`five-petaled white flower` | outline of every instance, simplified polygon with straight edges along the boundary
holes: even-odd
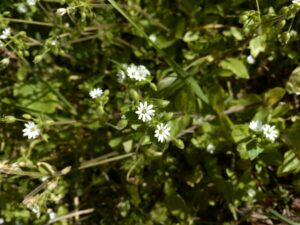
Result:
[[[37,126],[34,122],[31,121],[27,123],[26,122],[25,127],[27,128],[23,129],[23,136],[27,136],[29,140],[30,139],[33,139],[37,137],[38,135],[39,137],[40,132],[39,128]]]
[[[249,125],[249,128],[254,131],[256,132],[260,132],[262,129],[263,125],[261,121],[255,120],[257,121],[251,121]]]
[[[157,129],[155,131],[155,137],[157,137],[158,141],[161,142],[162,142],[167,139],[170,135],[170,129],[166,124],[164,125],[163,123],[159,123],[161,124],[157,125]]]
[[[34,6],[36,4],[36,0],[27,0],[27,4],[31,6]]]
[[[142,81],[146,79],[147,76],[150,76],[150,72],[145,66],[141,65],[138,66],[134,65],[130,65],[126,70],[127,74],[129,78],[134,79],[138,81]]]
[[[153,118],[150,117],[154,116],[155,109],[154,111],[153,106],[153,105],[147,103],[149,102],[145,101],[144,103],[140,102],[139,105],[138,110],[136,112],[137,116],[138,114],[138,119],[143,121],[144,122],[149,121]]]
[[[275,140],[278,136],[278,132],[275,127],[276,126],[271,126],[268,124],[264,124],[262,128],[264,136],[272,142],[276,141]]]
[[[3,30],[1,36],[0,34],[0,39],[6,39],[10,36],[11,32],[11,30],[9,27]]]
[[[94,88],[93,90],[89,92],[89,95],[92,96],[90,97],[94,99],[102,96],[103,92],[103,90],[98,88]]]

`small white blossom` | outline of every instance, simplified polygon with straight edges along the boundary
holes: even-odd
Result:
[[[28,10],[25,4],[21,3],[17,6],[17,10],[19,13],[23,13],[24,14],[28,12]]]
[[[11,29],[9,27],[3,30],[1,36],[0,34],[0,39],[4,39],[3,40],[8,38],[9,37],[11,33]]]
[[[254,131],[256,132],[260,132],[262,129],[263,125],[261,121],[255,120],[257,121],[251,121],[249,125],[249,128]]]
[[[65,8],[61,8],[57,9],[56,13],[57,15],[62,16],[67,13],[67,9]]]
[[[1,217],[0,218],[0,224],[4,224],[5,220]]]
[[[36,0],[27,0],[27,4],[31,6],[34,6],[36,4]]]
[[[119,82],[123,82],[126,76],[124,71],[122,70],[120,70],[117,74],[118,80]]]
[[[290,36],[293,37],[297,37],[297,31],[293,30],[290,31]]]
[[[275,127],[276,126],[271,126],[268,124],[264,124],[262,128],[264,136],[272,142],[274,142],[278,136],[278,132]]]
[[[98,88],[94,88],[93,90],[89,92],[89,95],[92,96],[90,97],[94,99],[102,96],[103,92],[103,90]]]
[[[51,46],[55,46],[59,43],[58,42],[56,39],[51,41]]]
[[[248,192],[248,196],[252,198],[256,195],[256,191],[252,188],[249,188],[251,189],[248,189],[247,194]]]
[[[249,64],[254,64],[255,62],[255,58],[251,55],[249,55],[246,59]]]
[[[149,38],[152,42],[156,42],[157,38],[155,34],[151,34],[149,37]]]
[[[300,5],[300,0],[293,0],[292,3],[295,4]]]
[[[155,137],[157,137],[159,142],[162,142],[167,139],[170,135],[170,129],[166,124],[164,125],[163,123],[159,123],[161,124],[157,125],[157,129],[155,131]]]
[[[126,70],[127,74],[129,78],[134,79],[138,81],[142,81],[146,79],[147,76],[150,76],[150,72],[145,66],[141,65],[138,66],[134,65],[130,65]]]
[[[26,122],[25,127],[27,128],[23,129],[23,136],[28,136],[28,139],[33,139],[37,137],[38,135],[39,137],[40,131],[37,126],[34,122],[31,121],[27,123]]]
[[[153,118],[150,117],[154,116],[155,109],[154,111],[153,106],[154,105],[149,104],[149,106],[147,101],[143,102],[145,103],[140,102],[139,105],[138,110],[136,112],[137,116],[138,114],[138,119],[143,121],[144,122],[149,121]]]
[[[213,154],[214,153],[216,149],[214,145],[212,144],[208,144],[207,148],[206,149],[207,152],[211,154]]]
[[[52,211],[53,212],[49,212],[48,215],[50,220],[54,220],[52,219],[56,218],[56,213]]]

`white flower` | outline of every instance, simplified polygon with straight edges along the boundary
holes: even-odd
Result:
[[[207,148],[206,149],[207,152],[211,154],[213,154],[214,153],[216,149],[214,145],[212,144],[208,144]]]
[[[136,75],[138,72],[137,66],[135,65],[130,65],[126,70],[127,74],[129,78],[134,78],[135,80]]]
[[[36,0],[27,0],[27,4],[31,6],[34,6],[36,4]]]
[[[256,194],[256,192],[253,188],[249,188],[251,189],[248,189],[247,193],[249,197],[253,198]]]
[[[251,121],[249,125],[249,128],[254,131],[256,132],[260,132],[262,129],[263,125],[261,121],[255,120],[257,121]]]
[[[170,129],[165,123],[165,125],[161,123],[158,126],[157,124],[157,129],[155,131],[155,137],[157,137],[159,142],[162,142],[167,139],[170,135]]]
[[[154,116],[155,109],[154,111],[153,106],[154,105],[149,104],[145,101],[144,103],[140,102],[139,105],[138,110],[136,112],[137,116],[138,114],[138,119],[143,121],[144,122],[149,121],[153,118],[150,117]]]
[[[297,37],[297,31],[293,30],[290,31],[290,36],[293,37]]]
[[[249,55],[246,59],[249,64],[254,64],[255,62],[255,58],[251,55]]]
[[[1,36],[0,34],[0,39],[6,39],[10,36],[11,32],[11,30],[9,27],[3,30]]]
[[[151,34],[149,37],[149,38],[152,42],[156,42],[157,38],[155,34]]]
[[[293,0],[292,3],[295,4],[300,5],[300,0]]]
[[[67,13],[67,9],[65,8],[61,8],[57,9],[56,13],[57,15],[62,16]]]
[[[264,136],[272,142],[276,141],[275,140],[278,136],[278,132],[275,127],[276,126],[271,126],[267,124],[264,124],[262,128]]]
[[[138,81],[142,81],[146,79],[147,76],[150,76],[150,72],[145,66],[141,65],[138,66],[134,65],[130,65],[126,70],[127,74],[129,78],[134,79]]]
[[[123,82],[126,76],[124,71],[122,70],[120,70],[117,74],[118,80],[119,82]]]
[[[94,88],[93,90],[89,92],[89,95],[92,96],[90,97],[94,99],[99,97],[102,96],[103,92],[104,91],[98,88]]]
[[[38,135],[39,137],[40,131],[37,126],[34,122],[31,121],[27,123],[26,122],[25,127],[27,128],[23,129],[23,136],[28,136],[28,139],[33,139],[37,137]]]
[[[59,43],[58,42],[55,38],[54,40],[52,40],[50,44],[52,45],[50,46],[55,46]]]
[[[28,12],[28,10],[25,4],[21,3],[17,6],[17,10],[19,13],[23,13],[24,14]]]
[[[0,224],[4,224],[5,220],[1,217],[0,218]]]

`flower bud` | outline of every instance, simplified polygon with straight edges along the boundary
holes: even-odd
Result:
[[[40,62],[43,58],[43,56],[41,55],[37,55],[34,59],[34,63],[36,64]]]
[[[140,97],[137,91],[136,91],[132,89],[130,89],[129,94],[131,99],[133,99],[135,101],[139,101]]]
[[[120,130],[124,129],[127,125],[128,124],[128,120],[124,119],[120,120],[117,124],[117,128]]]
[[[169,105],[170,101],[164,100],[158,100],[157,103],[158,106],[162,108],[164,108]]]
[[[10,62],[10,59],[9,58],[5,58],[1,60],[0,63],[5,66],[8,66]]]
[[[32,119],[31,115],[27,114],[23,114],[22,116],[24,119],[31,120]]]
[[[180,149],[184,149],[185,146],[183,141],[180,139],[176,139],[173,141],[176,146]]]
[[[157,87],[154,83],[150,83],[150,88],[155,91],[157,91]]]
[[[67,9],[65,8],[61,8],[57,9],[56,13],[57,15],[62,16],[67,13]]]
[[[14,116],[5,116],[4,119],[5,122],[8,123],[13,123],[17,120],[16,119]]]
[[[173,113],[171,112],[167,113],[165,113],[163,119],[164,117],[164,120],[168,121],[172,119],[173,115]]]

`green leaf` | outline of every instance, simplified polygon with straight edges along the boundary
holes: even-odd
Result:
[[[298,173],[300,170],[300,161],[296,155],[291,149],[284,154],[284,160],[281,166],[279,168],[278,166],[277,174],[278,176],[282,176],[293,173]]]
[[[127,153],[131,151],[133,146],[133,141],[132,140],[128,140],[122,143],[125,153],[126,152]]]
[[[14,93],[13,91],[14,96],[18,98],[20,106],[25,107],[28,109],[38,111],[41,113],[54,113],[56,109],[59,105],[57,96],[52,93],[48,90],[40,83],[36,84],[32,84],[16,85],[14,88]]]
[[[266,47],[266,35],[261,35],[259,36],[258,36],[252,39],[249,44],[250,50],[251,51],[251,55],[255,58],[260,54],[258,53],[264,52]]]
[[[190,89],[183,89],[176,95],[175,100],[175,106],[178,111],[186,112],[190,112],[191,113],[196,112],[196,99],[194,95],[193,94]]]
[[[173,215],[180,218],[181,219],[185,219],[188,211],[187,207],[185,202],[179,194],[170,194],[172,195],[167,195],[166,200],[166,204],[168,209],[171,213]]]
[[[293,70],[286,84],[286,90],[291,94],[295,94],[299,95],[300,93],[300,67],[297,67],[297,68]]]
[[[292,145],[294,148],[295,153],[298,155],[298,156],[300,160],[300,140],[299,136],[300,132],[300,121],[298,121],[294,123],[292,127],[285,131],[285,135],[284,136],[288,144]]]
[[[256,144],[253,148],[249,149],[248,150],[248,156],[250,160],[253,160],[260,154],[264,151],[264,149],[260,147],[260,146]]]
[[[231,134],[233,139],[235,143],[237,143],[249,137],[249,131],[248,124],[244,124],[246,125],[235,125],[232,127],[232,131]]]
[[[224,60],[220,62],[220,66],[224,69],[228,70],[235,74],[237,78],[249,79],[249,75],[246,67],[242,61],[238,59],[229,57]]]
[[[275,104],[283,98],[285,94],[285,90],[284,89],[279,87],[276,87],[270,90],[266,93],[265,92],[265,96],[264,100],[265,104],[269,106],[273,106]]]

